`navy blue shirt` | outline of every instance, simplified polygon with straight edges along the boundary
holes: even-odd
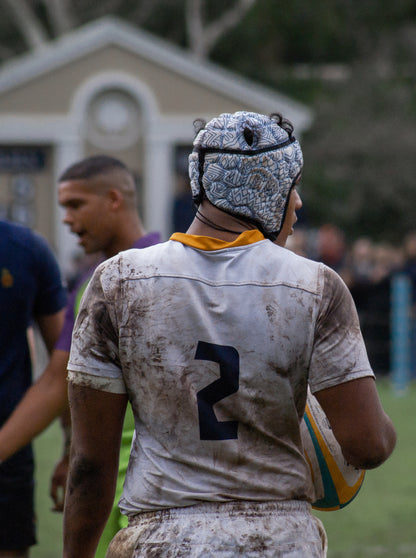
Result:
[[[3,424],[32,382],[32,374],[30,356],[27,338],[27,329],[38,316],[55,314],[66,305],[66,291],[62,283],[60,270],[50,247],[44,239],[29,229],[12,223],[0,221],[0,388],[0,424]]]

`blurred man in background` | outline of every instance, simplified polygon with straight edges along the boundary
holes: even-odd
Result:
[[[59,267],[51,249],[43,238],[26,228],[9,222],[0,221],[0,306],[2,318],[0,322],[0,424],[2,429],[31,388],[32,378],[32,368],[28,336],[28,331],[34,323],[38,329],[50,355],[59,336],[63,324],[66,300],[66,290],[62,282]],[[0,557],[26,557],[29,553],[29,547],[36,543],[36,524],[34,508],[34,461],[30,437],[23,436],[23,441],[11,451],[0,451]],[[29,423],[36,418],[30,411],[25,416],[25,422]],[[16,436],[20,436],[21,424],[17,424]],[[19,447],[18,452],[8,459]]]
[[[143,248],[159,242],[159,233],[146,233],[137,211],[137,196],[133,175],[120,160],[107,156],[99,155],[81,160],[70,167],[59,177],[58,200],[65,211],[64,222],[79,239],[79,244],[87,254],[101,254],[102,259],[108,258],[123,250],[131,248]],[[60,414],[64,433],[64,456],[55,471],[51,487],[51,494],[57,511],[63,510],[70,443],[71,425],[67,397],[67,369],[73,325],[83,293],[94,270],[92,267],[82,274],[69,297],[62,333],[54,348],[49,364],[37,382],[33,385],[8,421],[0,431],[0,458],[7,458],[41,432]],[[129,456],[134,424],[131,416],[127,412],[123,440],[123,450],[120,457],[120,493]],[[107,544],[121,526],[119,510],[115,502],[113,514],[109,521],[109,534],[104,536],[99,556],[104,556]]]

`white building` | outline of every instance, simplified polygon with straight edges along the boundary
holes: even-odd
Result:
[[[23,56],[4,65],[0,72],[0,214],[29,225],[44,235],[54,247],[63,270],[68,268],[76,248],[76,240],[62,224],[56,197],[56,180],[63,170],[78,159],[91,154],[106,153],[122,159],[135,173],[138,183],[141,215],[148,230],[159,230],[165,240],[172,231],[172,210],[174,197],[181,186],[178,177],[183,177],[183,160],[193,141],[193,120],[198,117],[209,119],[222,112],[250,110],[267,114],[278,111],[293,122],[298,136],[311,122],[311,111],[299,103],[210,63],[196,62],[189,53],[165,41],[113,18],[104,18],[76,30],[49,44],[43,50]]]

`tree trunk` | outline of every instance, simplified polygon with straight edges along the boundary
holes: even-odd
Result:
[[[43,4],[45,5],[54,34],[56,36],[63,34],[75,27],[75,21],[70,6],[69,0],[43,0]]]

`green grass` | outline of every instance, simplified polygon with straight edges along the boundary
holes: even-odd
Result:
[[[62,555],[62,526],[63,514],[51,511],[53,504],[52,500],[49,495],[50,480],[52,475],[53,470],[62,453],[62,436],[59,422],[55,421],[44,433],[36,439],[35,444],[36,466],[36,507],[38,530],[38,544],[31,548],[30,558],[60,558]]]
[[[416,536],[415,529],[416,507],[416,484],[415,480],[416,460],[414,410],[416,406],[416,385],[412,385],[406,394],[400,396],[395,393],[387,381],[377,383],[384,408],[394,422],[398,435],[397,445],[390,459],[378,469],[368,471],[361,490],[354,501],[344,509],[333,512],[316,512],[317,516],[323,521],[329,540],[328,558],[370,558],[374,557],[397,558],[414,558],[416,554]]]
[[[344,509],[333,512],[314,512],[323,522],[328,535],[329,545],[328,558],[414,558],[416,554],[416,536],[415,529],[416,507],[416,455],[414,410],[416,406],[416,384],[412,385],[406,393],[400,396],[395,393],[387,381],[382,381],[377,384],[384,407],[392,419],[398,432],[398,443],[392,457],[380,468],[367,472],[361,491],[353,502]],[[31,558],[60,558],[62,554],[62,515],[51,511],[52,504],[49,495],[49,483],[53,468],[60,455],[62,442],[58,423],[55,423],[37,439],[35,446],[37,465],[37,494],[38,536],[39,544],[32,549]]]

